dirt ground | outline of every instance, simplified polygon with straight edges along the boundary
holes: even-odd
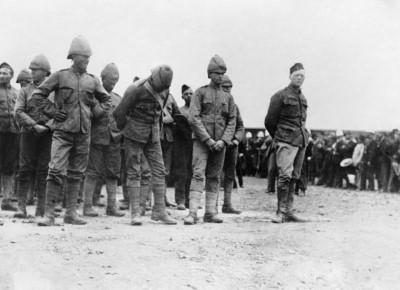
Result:
[[[396,289],[400,280],[400,230],[399,219],[400,195],[340,190],[310,186],[305,197],[296,197],[295,204],[297,214],[313,221],[303,224],[288,223],[280,225],[271,223],[270,219],[276,207],[276,197],[264,193],[266,179],[245,178],[245,188],[235,191],[233,201],[244,212],[240,215],[223,214],[224,224],[206,224],[202,222],[193,226],[184,226],[182,220],[188,211],[171,211],[180,220],[177,226],[167,226],[150,220],[150,212],[143,219],[143,227],[129,226],[130,215],[120,218],[106,217],[104,208],[99,209],[102,214],[99,218],[88,218],[88,224],[84,226],[63,225],[58,227],[44,228],[12,218],[12,213],[1,212],[0,216],[4,221],[4,226],[0,227],[0,289],[207,289]],[[168,189],[168,195],[172,197],[174,189]],[[29,212],[34,214],[34,208],[29,206]]]

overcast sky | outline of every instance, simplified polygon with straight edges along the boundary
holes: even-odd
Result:
[[[203,0],[199,1],[183,0],[147,1],[63,0],[0,0],[2,15],[0,55],[0,62],[6,61],[13,67],[17,75],[21,69],[28,67],[31,60],[38,54],[43,53],[49,58],[53,71],[68,68],[72,63],[66,59],[72,38],[80,34],[89,40],[93,52],[88,69],[89,73],[98,75],[106,64],[113,62],[120,68],[120,80],[114,91],[122,95],[134,76],[148,77],[151,68],[159,64],[170,64],[175,72],[171,91],[180,106],[184,104],[181,98],[181,85],[186,84],[195,89],[209,83],[206,70],[211,57],[217,53],[225,60],[233,86],[232,94],[240,107],[246,127],[262,127],[270,97],[278,90],[288,85],[289,68],[296,62],[302,62],[307,70],[303,91],[309,103],[307,127],[317,129],[346,129],[369,130],[400,128],[400,58],[400,6],[398,0],[283,0],[267,1]]]

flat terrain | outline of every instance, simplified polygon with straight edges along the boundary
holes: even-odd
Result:
[[[130,215],[120,218],[106,217],[104,208],[99,209],[102,214],[99,218],[88,218],[88,225],[82,226],[65,225],[48,228],[39,228],[35,224],[13,219],[10,212],[0,212],[0,216],[4,221],[4,226],[0,227],[0,289],[255,289],[394,289],[399,287],[400,259],[400,195],[350,191],[310,186],[305,197],[295,197],[296,214],[309,218],[312,222],[301,224],[289,223],[278,225],[271,223],[270,219],[276,208],[276,197],[264,193],[266,179],[245,178],[245,188],[234,192],[234,204],[244,212],[240,216],[223,214],[224,224],[206,224],[202,222],[193,226],[184,226],[182,220],[188,211],[171,211],[180,220],[177,226],[167,226],[151,221],[149,211],[143,219],[143,227],[129,226]],[[172,197],[174,189],[168,189],[168,195]],[[29,212],[34,214],[34,208],[29,206]]]

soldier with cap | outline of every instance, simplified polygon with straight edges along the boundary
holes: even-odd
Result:
[[[272,221],[277,223],[288,222],[305,222],[293,214],[293,203],[295,187],[296,182],[300,177],[301,170],[306,148],[309,141],[308,133],[305,126],[307,115],[307,101],[301,91],[301,87],[305,78],[305,71],[302,63],[297,63],[290,68],[290,85],[272,96],[267,114],[265,120],[265,126],[269,133],[274,138],[276,158],[279,175],[278,188],[278,206],[276,216]]]
[[[12,203],[13,185],[13,176],[16,166],[16,161],[18,160],[19,136],[19,131],[14,116],[14,108],[18,95],[18,91],[11,86],[10,82],[14,75],[14,71],[10,65],[4,62],[0,66],[0,177],[3,190],[3,199],[1,205],[1,210],[12,211],[17,211],[17,207]]]
[[[154,205],[151,220],[161,221],[166,224],[177,224],[176,220],[170,217],[166,211],[165,200],[165,170],[163,162],[160,140],[160,126],[162,122],[162,115],[164,106],[166,101],[162,93],[169,89],[172,81],[173,73],[172,69],[167,65],[162,65],[152,69],[150,77],[138,81],[128,87],[120,103],[115,109],[113,113],[115,119],[118,127],[122,132],[125,138],[125,148],[127,172],[127,189],[129,196],[131,212],[131,225],[138,226],[142,224],[141,218],[142,212],[140,205],[141,187],[142,154],[144,154],[150,166],[152,175],[151,185],[154,196]]]
[[[191,104],[189,114],[189,122],[193,131],[193,177],[191,182],[190,193],[189,215],[184,220],[184,225],[193,225],[198,221],[197,212],[204,186],[205,180],[206,198],[206,205],[204,218],[204,222],[213,223],[220,223],[224,221],[216,214],[216,203],[219,190],[220,176],[223,165],[226,145],[230,144],[234,136],[236,123],[236,107],[232,96],[221,88],[223,77],[227,69],[223,60],[220,56],[216,55],[211,60],[207,70],[208,76],[211,80],[210,84],[197,89],[194,94]]]
[[[238,106],[236,104],[236,125],[234,135],[232,140],[227,145],[223,167],[224,179],[224,201],[222,209],[222,213],[240,214],[242,211],[235,209],[232,205],[231,197],[235,178],[235,173],[238,154],[238,148],[240,143],[244,138],[245,131],[244,128],[243,120],[242,120]],[[221,83],[221,88],[230,94],[233,85],[231,79],[226,75],[224,75],[222,85]]]
[[[176,126],[174,134],[174,158],[176,182],[175,183],[175,199],[178,205],[177,210],[184,210],[189,207],[189,201],[190,187],[192,175],[192,155],[193,151],[192,132],[188,121],[189,111],[193,91],[188,85],[182,85],[182,98],[185,102],[185,105],[179,108],[181,114],[175,117]]]
[[[70,68],[55,72],[43,83],[34,90],[30,102],[38,107],[42,106],[45,99],[54,91],[55,93],[54,101],[56,109],[53,114],[54,122],[54,131],[52,139],[51,158],[47,180],[46,197],[46,208],[44,218],[38,221],[38,226],[49,226],[54,225],[54,209],[60,195],[66,176],[66,213],[64,217],[64,223],[81,225],[87,222],[76,213],[76,207],[79,188],[88,162],[91,124],[91,114],[95,119],[107,114],[111,107],[110,97],[97,78],[86,71],[92,52],[88,42],[84,37],[79,36],[73,39],[67,58],[72,60],[73,64]]]
[[[117,127],[111,110],[101,117],[92,119],[89,158],[86,174],[84,193],[84,202],[83,215],[94,217],[99,215],[93,208],[93,195],[97,181],[105,176],[107,195],[107,202],[106,215],[120,217],[125,214],[118,210],[116,204],[117,181],[118,181],[121,165],[121,153],[120,155],[122,134]],[[101,76],[103,87],[111,95],[112,109],[118,105],[121,99],[119,95],[112,91],[119,79],[119,72],[117,67],[114,63],[110,63],[101,71]]]
[[[16,83],[19,83],[21,87],[21,89],[27,85],[32,82],[32,76],[29,70],[28,69],[24,69],[18,74],[17,78]]]
[[[18,200],[18,212],[13,216],[17,218],[27,218],[26,206],[27,202],[27,195],[36,179],[38,200],[35,216],[43,216],[45,209],[46,187],[46,180],[50,158],[52,138],[51,130],[48,123],[52,117],[55,109],[54,104],[47,99],[44,101],[43,110],[39,110],[36,106],[29,102],[33,92],[39,85],[43,83],[46,77],[50,75],[51,68],[48,59],[43,55],[38,55],[32,61],[29,67],[32,72],[32,82],[22,88],[19,94],[15,108],[15,113],[17,121],[21,128],[21,133],[19,167],[17,192]]]

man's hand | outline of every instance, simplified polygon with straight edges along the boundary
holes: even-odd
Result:
[[[211,138],[209,138],[209,139],[205,141],[206,145],[213,151],[214,149],[214,145],[216,142]]]
[[[171,116],[167,116],[163,117],[163,123],[166,124],[171,124],[175,121],[174,120]]]
[[[214,151],[218,151],[222,150],[225,146],[225,142],[221,140],[218,140],[218,141],[214,143],[213,147]]]
[[[37,124],[36,123],[33,128],[35,132],[39,135],[40,135],[46,132],[48,129],[47,127]]]
[[[58,122],[62,122],[66,120],[68,117],[67,113],[62,110],[58,110],[55,114],[53,118]]]
[[[229,145],[229,147],[234,148],[238,147],[239,143],[239,141],[235,139],[235,140],[232,141]]]

